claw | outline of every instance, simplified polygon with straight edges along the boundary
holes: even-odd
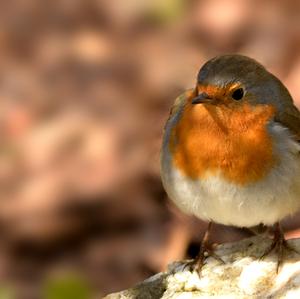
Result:
[[[191,271],[197,271],[199,275],[200,275],[202,268],[204,265],[207,258],[212,257],[214,258],[223,264],[225,264],[225,263],[214,251],[208,244],[208,240],[210,231],[212,224],[212,222],[210,222],[204,236],[202,241],[201,246],[199,253],[195,259],[187,263],[184,267],[184,269],[188,268]]]
[[[300,255],[300,252],[299,252],[291,246],[288,243],[286,239],[285,239],[279,223],[277,223],[275,227],[274,233],[274,237],[272,243],[261,256],[260,259],[261,260],[263,259],[268,255],[274,250],[276,251],[278,259],[277,262],[276,272],[278,273],[281,266],[284,260],[284,251],[286,250],[294,252]]]

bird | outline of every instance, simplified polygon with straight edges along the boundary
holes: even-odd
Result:
[[[274,233],[271,244],[261,257],[263,258],[274,250],[278,253],[277,272],[283,260],[285,249],[293,250],[285,238],[279,222],[300,209],[300,112],[296,107],[288,90],[280,80],[257,61],[247,56],[237,54],[216,56],[208,61],[199,69],[195,87],[185,91],[175,100],[164,128],[160,159],[162,183],[170,199],[184,212],[195,216],[209,223],[203,238],[198,256],[191,263],[192,269],[200,271],[208,255],[218,258],[209,244],[209,240],[212,223],[216,223],[243,228],[248,228],[260,225],[273,227]]]

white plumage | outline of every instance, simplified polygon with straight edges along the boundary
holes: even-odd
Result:
[[[260,182],[254,183],[244,186],[240,186],[230,183],[223,177],[221,172],[210,176],[209,174],[205,176],[207,178],[194,180],[187,177],[177,169],[173,165],[168,145],[171,127],[177,122],[178,114],[171,118],[166,127],[165,136],[161,156],[161,170],[163,184],[169,196],[179,208],[204,220],[211,220],[217,223],[242,227],[248,227],[257,225],[261,223],[271,225],[296,211],[300,208],[300,146],[291,136],[289,130],[275,122],[271,122],[268,126],[269,133],[273,136],[273,146],[275,156],[280,157],[277,163],[265,177]]]

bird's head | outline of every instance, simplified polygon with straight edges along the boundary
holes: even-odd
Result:
[[[240,55],[226,55],[213,58],[203,65],[198,74],[196,87],[189,102],[194,105],[203,104],[227,107],[234,109],[246,104],[251,106],[255,105],[264,104],[273,106],[277,112],[283,109],[285,101],[291,103],[292,99],[289,93],[282,83],[273,75],[269,72],[260,64],[254,60],[248,57]]]

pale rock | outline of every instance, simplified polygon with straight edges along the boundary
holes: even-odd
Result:
[[[157,274],[132,288],[118,293],[107,295],[104,299],[160,299],[218,298],[227,299],[237,298],[241,299],[260,298],[300,298],[300,255],[291,251],[286,251],[283,265],[277,274],[276,270],[277,264],[277,256],[274,252],[265,258],[260,260],[261,256],[271,243],[271,240],[265,236],[258,236],[234,243],[217,246],[216,253],[224,260],[224,264],[212,258],[208,258],[202,269],[200,277],[197,272],[191,272],[186,266],[186,262],[175,262],[169,265],[167,272]],[[300,239],[294,239],[289,241],[291,246],[300,252]]]

